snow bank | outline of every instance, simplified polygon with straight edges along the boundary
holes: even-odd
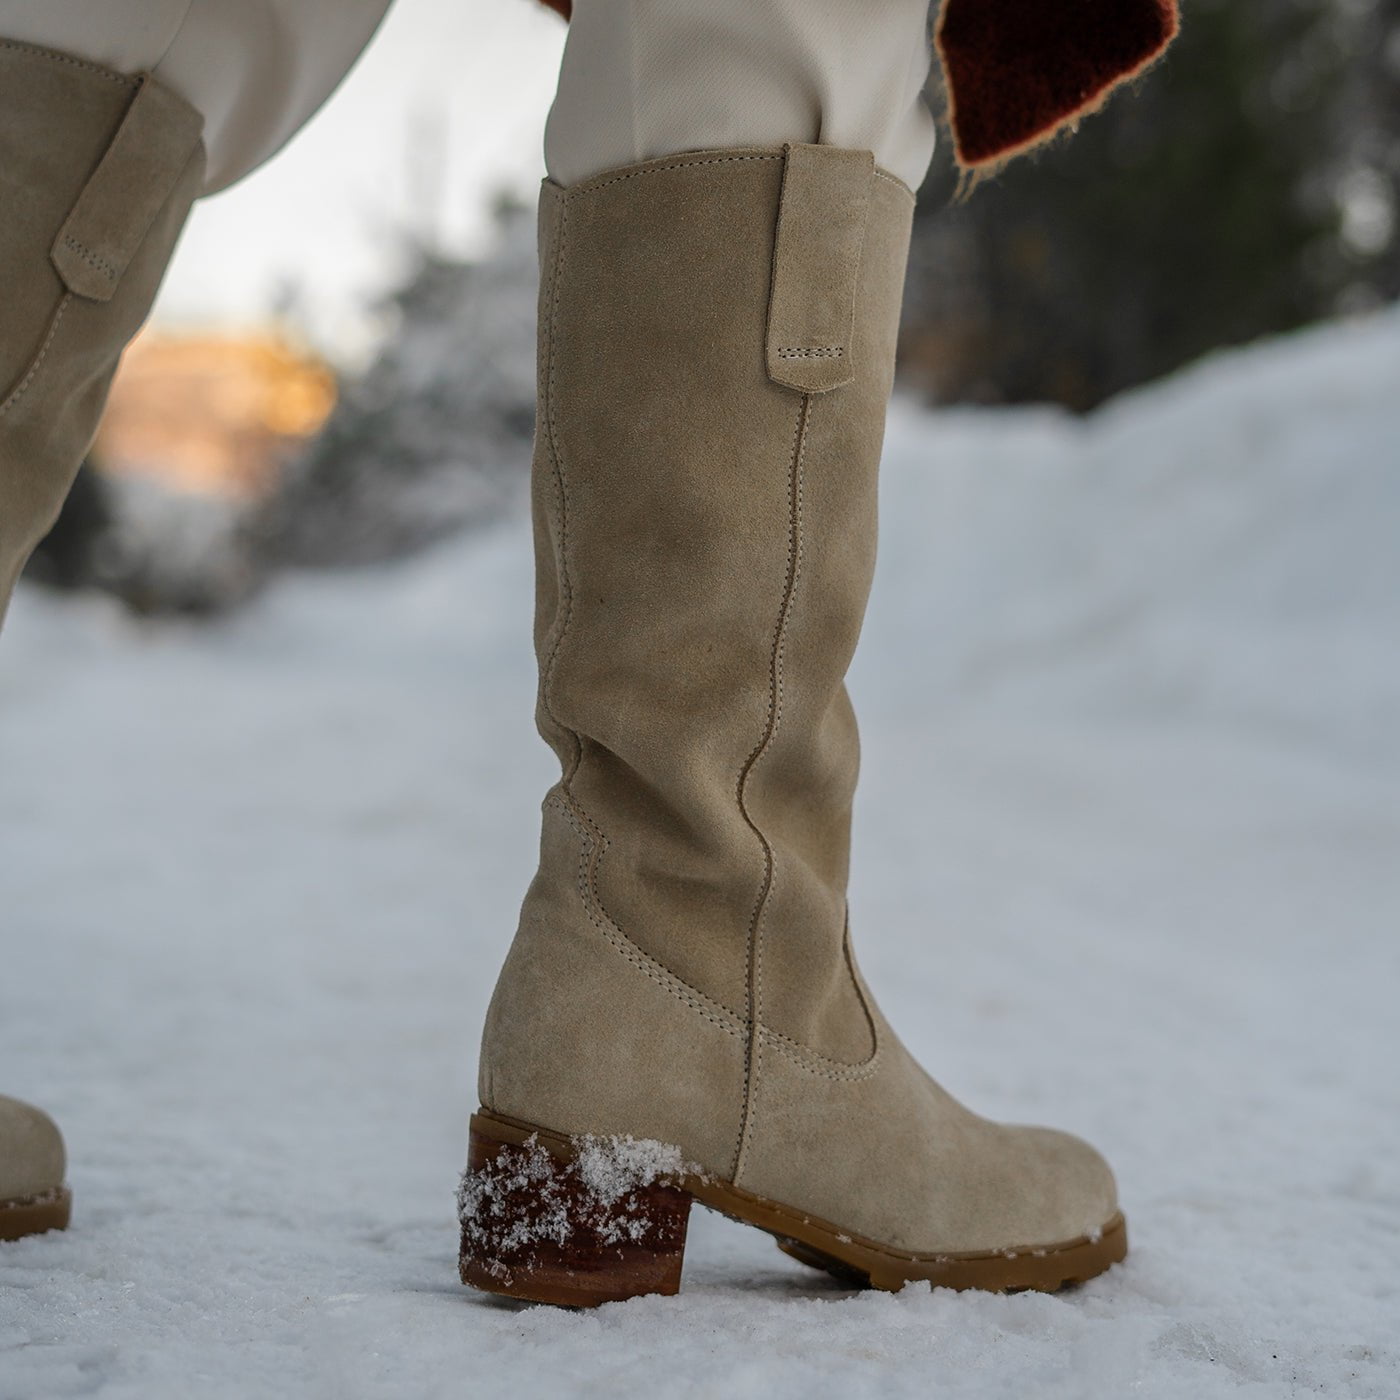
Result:
[[[1086,422],[1043,409],[989,415],[972,411],[939,415],[928,433],[905,411],[893,425],[881,593],[872,611],[871,660],[904,637],[914,643],[921,683],[947,703],[1047,708],[1079,719],[1189,715],[1266,728],[1287,741],[1346,748],[1354,757],[1400,759],[1400,667],[1381,639],[1400,622],[1400,320],[1394,315],[1210,359],[1170,382],[1123,397]]]
[[[763,1236],[696,1213],[683,1294],[576,1315],[496,1304],[455,1283],[453,1188],[463,1161],[477,1028],[533,862],[549,756],[533,736],[528,541],[523,521],[392,570],[290,579],[240,619],[213,629],[137,626],[107,605],[22,594],[0,651],[0,901],[7,938],[0,1007],[2,1087],[48,1104],[69,1131],[78,1214],[70,1234],[0,1247],[0,1397],[186,1397],[550,1395],[1044,1397],[1395,1396],[1400,1390],[1399,1017],[1400,659],[1400,317],[1395,314],[1219,358],[1080,425],[1046,412],[893,415],[878,592],[854,683],[866,725],[853,906],[865,970],[907,1039],[947,1084],[987,1113],[1066,1125],[1099,1141],[1118,1167],[1135,1246],[1126,1267],[1065,1296],[856,1295],[782,1257]]]

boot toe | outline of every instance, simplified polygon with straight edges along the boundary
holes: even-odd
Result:
[[[0,1097],[0,1161],[0,1203],[40,1196],[59,1191],[62,1187],[66,1168],[66,1156],[62,1135],[53,1120],[40,1109],[15,1099]]]
[[[1056,1244],[1085,1237],[1096,1238],[1119,1213],[1115,1175],[1102,1155],[1088,1143],[1071,1134],[1047,1128],[1013,1128],[1027,1167],[1023,1203],[1026,1209],[1020,1226],[1026,1234],[1019,1244]]]

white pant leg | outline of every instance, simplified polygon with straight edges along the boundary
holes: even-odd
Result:
[[[557,93],[545,136],[546,165],[553,180],[566,186],[610,168],[688,150],[809,141],[874,151],[877,162],[916,189],[927,171],[934,147],[934,125],[921,94],[931,61],[929,0],[576,0]]]
[[[566,186],[605,169],[683,150],[807,141],[873,150],[880,164],[916,187],[925,174],[934,146],[933,122],[920,96],[930,62],[928,0],[577,0],[546,138],[546,164],[553,179]],[[0,36],[70,52],[125,72],[152,71],[206,115],[207,193],[230,184],[277,151],[329,96],[372,36],[391,0],[0,0]]]
[[[322,105],[361,53],[387,9],[391,0],[37,0],[0,0],[0,36],[73,54],[123,72],[150,71],[204,114],[207,158],[206,193],[226,187],[276,152]]]

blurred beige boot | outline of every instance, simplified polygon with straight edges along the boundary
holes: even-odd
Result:
[[[14,1099],[0,1095],[0,1241],[15,1240],[28,1235],[67,1228],[71,1212],[71,1194],[64,1183],[66,1161],[63,1140],[57,1127],[43,1111]]]
[[[540,1301],[583,1305],[678,1287],[688,1208],[694,1199],[769,1232],[803,1261],[884,1289],[918,1278],[955,1287],[1049,1289],[1097,1274],[1124,1255],[1127,1241],[1110,1170],[1090,1146],[1057,1131],[996,1125],[964,1109],[919,1068],[884,1021],[850,955],[845,894],[858,739],[844,680],[862,623],[876,552],[876,484],[914,199],[865,152],[817,146],[681,154],[543,192],[539,427],[534,471],[540,726],[564,770],[544,804],[541,861],[486,1020],[470,1161],[461,1189],[462,1279],[482,1289]]]
[[[130,77],[65,54],[0,39],[0,426],[0,621],[23,564],[55,519],[95,432],[120,353],[146,317],[181,228],[203,181],[202,117],[181,98],[150,78]]]

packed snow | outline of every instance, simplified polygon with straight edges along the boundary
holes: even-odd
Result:
[[[1397,1397],[1400,1376],[1400,316],[1394,312],[1217,358],[1080,423],[1050,411],[938,413],[896,404],[889,435],[880,575],[853,686],[865,726],[852,907],[865,971],[907,1040],[946,1084],[985,1113],[1070,1127],[1100,1144],[1118,1168],[1134,1246],[1125,1266],[1063,1295],[856,1294],[782,1256],[766,1237],[696,1211],[682,1293],[573,1313],[493,1301],[456,1283],[454,1190],[464,1158],[478,1028],[533,862],[550,756],[534,735],[527,527],[519,518],[395,568],[289,578],[233,620],[212,626],[136,624],[105,603],[21,592],[0,649],[0,887],[7,951],[0,991],[0,1088],[47,1104],[68,1132],[77,1212],[69,1233],[0,1246],[0,1394],[5,1400],[463,1396],[987,1397]]]

